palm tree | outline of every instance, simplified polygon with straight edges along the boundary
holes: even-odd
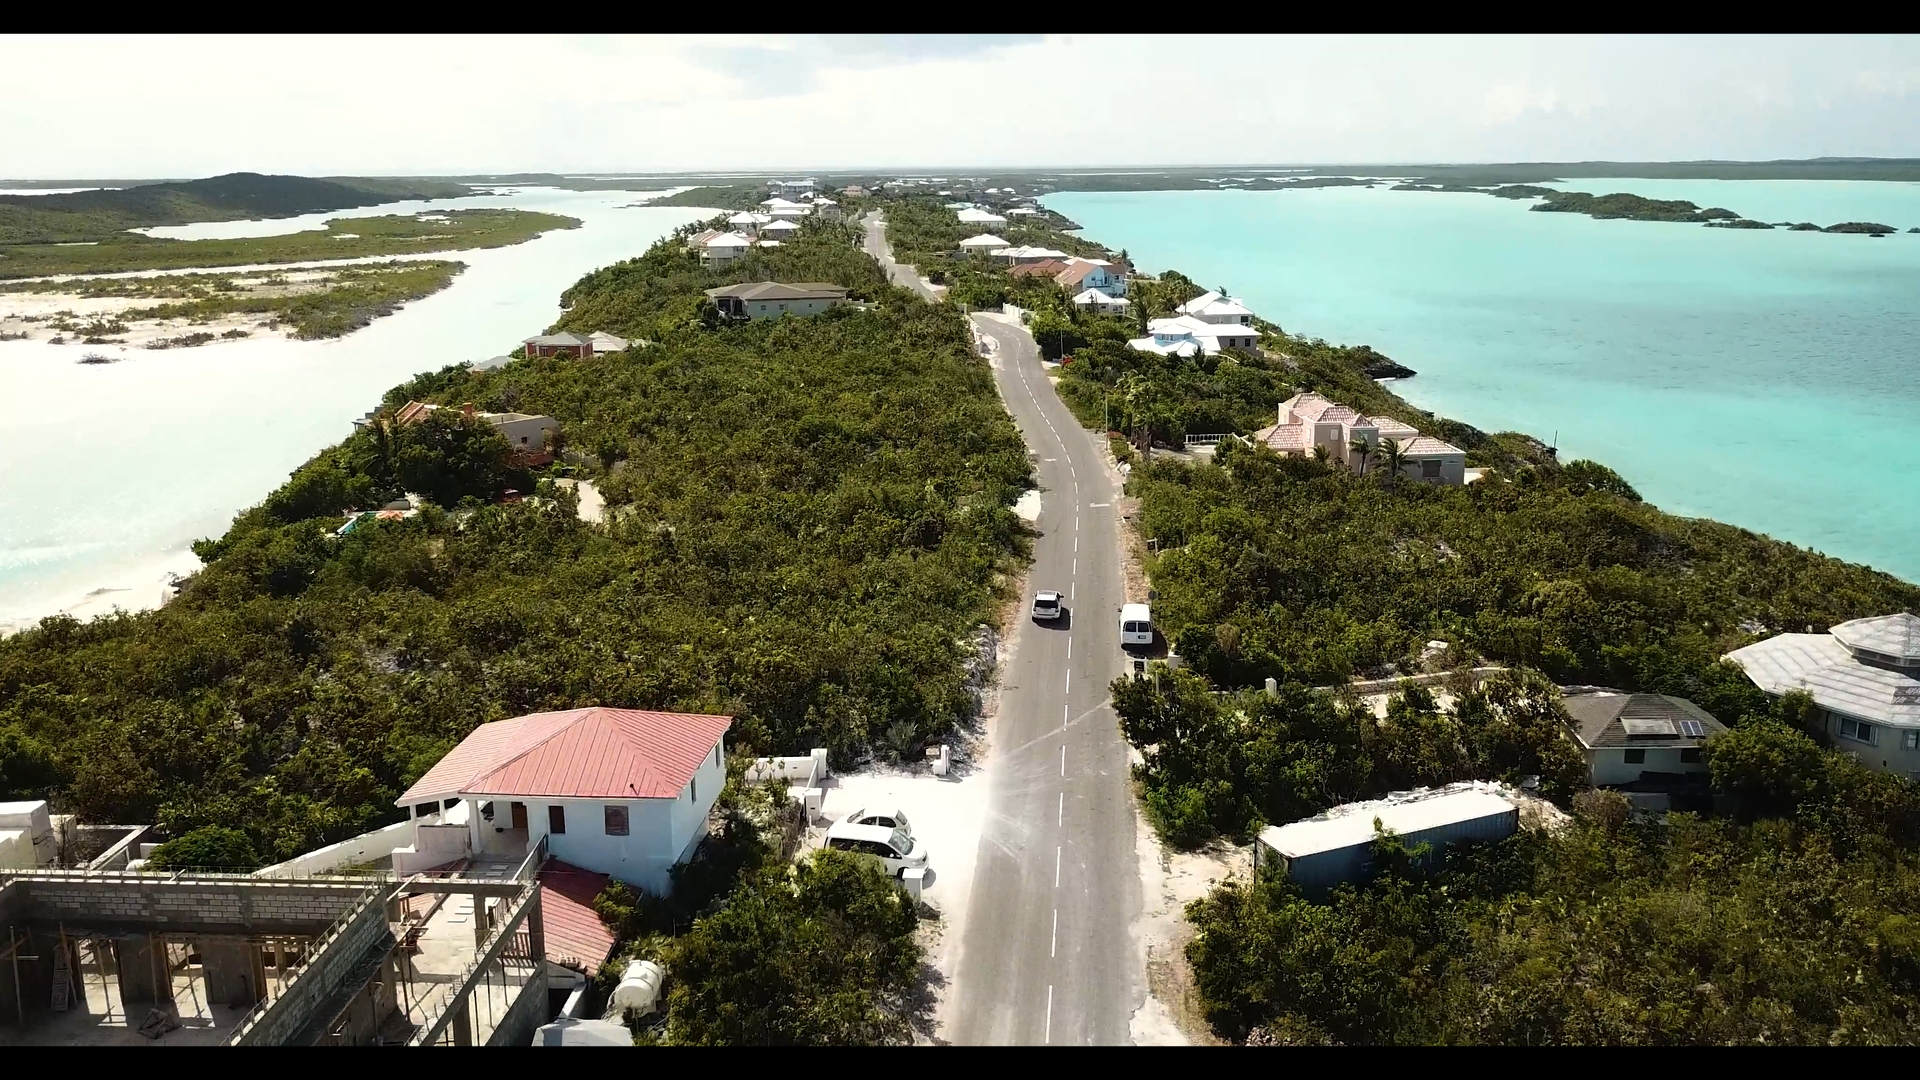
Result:
[[[1364,476],[1375,452],[1373,444],[1363,437],[1356,435],[1350,441],[1350,450],[1353,454],[1358,456],[1358,474]]]
[[[1314,460],[1318,461],[1324,464],[1329,463],[1331,459],[1331,451],[1325,444],[1317,444],[1312,447],[1311,454]]]
[[[1382,465],[1387,469],[1387,480],[1390,487],[1396,484],[1405,461],[1405,449],[1397,439],[1387,438],[1381,442],[1377,452]]]

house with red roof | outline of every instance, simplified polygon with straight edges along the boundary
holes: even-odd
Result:
[[[731,717],[605,708],[538,713],[480,725],[396,800],[416,818],[414,845],[394,850],[394,871],[405,874],[461,860],[522,860],[545,840],[549,856],[574,867],[622,881],[655,895],[665,895],[671,888],[670,869],[692,856],[704,834],[706,818],[725,781],[724,739]],[[466,813],[440,813],[465,803]]]

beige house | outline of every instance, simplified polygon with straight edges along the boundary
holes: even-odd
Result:
[[[1730,652],[1726,658],[1740,665],[1757,687],[1776,698],[1793,689],[1808,692],[1820,710],[1820,724],[1836,745],[1870,768],[1920,781],[1920,617],[1907,613],[1845,621],[1820,634],[1781,634]]]
[[[1359,472],[1371,471],[1377,463],[1380,444],[1391,439],[1402,449],[1401,475],[1410,480],[1441,485],[1465,485],[1465,451],[1438,439],[1425,436],[1415,428],[1389,417],[1366,417],[1317,393],[1303,392],[1278,405],[1277,423],[1254,433],[1250,441],[1293,456],[1310,456],[1316,447],[1325,447],[1329,459]],[[1364,453],[1353,448],[1357,438],[1369,449]]]
[[[752,239],[738,233],[728,232],[719,234],[705,241],[699,250],[702,264],[711,269],[730,265],[746,254],[755,244]]]
[[[1691,701],[1666,695],[1634,693],[1595,687],[1567,687],[1563,699],[1572,738],[1580,747],[1589,767],[1589,782],[1598,787],[1624,787],[1666,791],[1687,786],[1687,774],[1703,774],[1708,770],[1701,749],[1706,740],[1726,729],[1723,724]]]
[[[848,290],[840,286],[824,283],[751,282],[710,289],[705,292],[724,315],[732,318],[757,319],[777,318],[787,314],[802,316],[817,314],[846,301]]]

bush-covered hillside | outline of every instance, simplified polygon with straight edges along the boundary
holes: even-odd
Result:
[[[590,361],[534,360],[479,375],[452,366],[388,395],[556,416],[582,475],[597,479],[609,502],[609,525],[580,523],[569,496],[496,506],[490,497],[536,478],[513,473],[503,440],[445,408],[419,427],[362,432],[321,453],[217,540],[201,545],[210,562],[175,602],[160,611],[81,624],[62,618],[0,642],[0,799],[51,793],[90,820],[158,820],[176,832],[215,824],[245,831],[263,858],[278,858],[391,817],[398,792],[478,723],[532,711],[598,704],[738,713],[730,742],[741,751],[913,752],[968,708],[961,639],[995,607],[999,577],[1021,557],[1025,537],[1009,506],[1030,478],[1027,454],[958,315],[888,290],[871,262],[840,235],[823,230],[720,274],[702,271],[676,238],[576,284],[563,325],[638,334],[654,343]],[[811,318],[721,326],[698,317],[700,289],[753,276],[840,281],[875,303]],[[335,540],[343,509],[373,507],[403,488],[438,501],[415,519],[365,524]]]

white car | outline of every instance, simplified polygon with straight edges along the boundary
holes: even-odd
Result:
[[[911,835],[911,827],[907,816],[897,809],[889,811],[874,810],[870,811],[862,808],[844,816],[840,820],[846,824],[878,826],[889,829],[900,829]]]
[[[924,869],[927,864],[926,848],[919,844],[902,828],[888,828],[877,825],[850,824],[842,820],[829,827],[825,843],[828,848],[873,856],[881,860],[890,875],[899,876],[909,869]]]
[[[1032,617],[1038,621],[1053,621],[1060,618],[1064,610],[1064,597],[1058,591],[1042,591],[1035,594],[1032,610]]]

